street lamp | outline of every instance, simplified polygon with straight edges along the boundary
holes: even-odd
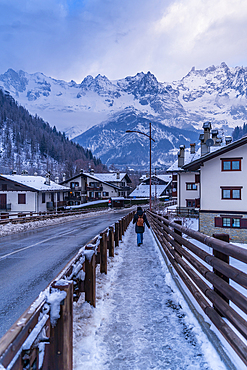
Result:
[[[150,141],[150,172],[149,170],[150,174],[149,189],[149,206],[150,212],[152,208],[151,205],[151,195],[152,197],[151,192],[151,143],[152,139],[155,143],[155,141],[151,136],[151,121],[149,124],[149,135],[143,132],[135,130],[126,130],[126,133],[137,133],[142,134],[148,137]]]

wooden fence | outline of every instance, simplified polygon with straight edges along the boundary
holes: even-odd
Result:
[[[4,213],[0,215],[0,225],[1,225],[9,223],[23,223],[48,219],[51,219],[60,217],[64,217],[73,215],[82,214],[93,212],[96,212],[100,210],[108,209],[107,205],[104,209],[103,207],[97,208],[92,208],[76,210],[70,211],[72,210],[57,211],[31,212],[22,212],[10,214],[8,213]]]
[[[247,347],[241,337],[247,339],[247,321],[230,304],[230,302],[234,303],[244,314],[247,314],[247,297],[229,284],[229,279],[235,282],[241,287],[247,288],[247,274],[228,264],[230,257],[247,264],[247,250],[231,244],[227,242],[227,234],[216,234],[215,237],[210,237],[182,226],[180,221],[169,221],[167,216],[162,216],[148,210],[147,214],[151,225],[167,257],[176,271],[205,313],[246,365],[247,365]],[[208,253],[183,237],[184,234],[212,248],[212,254]]]
[[[47,370],[72,370],[73,366],[73,345],[72,341],[73,335],[73,302],[78,300],[82,292],[85,292],[85,300],[95,307],[96,303],[96,265],[100,263],[100,272],[107,274],[107,252],[109,249],[109,256],[114,256],[114,248],[117,247],[134,215],[133,211],[105,230],[80,250],[77,254],[65,267],[9,330],[0,340],[0,370],[34,370],[38,369]]]

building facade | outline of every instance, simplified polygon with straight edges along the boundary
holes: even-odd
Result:
[[[46,178],[39,176],[30,176],[26,174],[20,175],[13,174],[11,175],[0,175],[0,210],[1,214],[10,213],[41,212],[55,210],[65,205],[64,195],[68,188],[50,180],[50,176],[48,174]]]
[[[229,234],[231,240],[237,242],[247,242],[247,179],[246,175],[247,155],[247,138],[245,137],[235,142],[231,143],[211,153],[209,153],[199,159],[184,166],[184,170],[200,170],[200,203],[199,230],[204,233],[211,236],[215,233],[225,233]]]
[[[89,173],[85,173],[82,169],[81,172],[73,177],[68,179],[63,179],[61,184],[69,187],[69,191],[66,193],[65,198],[67,205],[79,205],[86,202],[91,201],[101,200],[108,199],[115,197],[126,197],[129,192],[130,187],[129,186],[130,180],[127,174],[113,173],[96,173],[96,175],[92,169]]]

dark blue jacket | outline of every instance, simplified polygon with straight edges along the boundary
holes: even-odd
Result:
[[[150,227],[150,226],[147,219],[146,214],[142,211],[144,210],[138,210],[134,216],[133,220],[133,224],[136,224],[135,226],[135,232],[138,233],[143,233],[145,229],[145,222],[148,228]],[[144,224],[144,226],[137,226],[138,215],[139,216],[143,216]]]

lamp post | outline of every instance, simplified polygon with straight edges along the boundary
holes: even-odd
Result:
[[[151,121],[149,124],[149,135],[143,132],[135,130],[126,130],[126,133],[138,133],[144,135],[148,137],[150,141],[150,172],[149,170],[150,174],[149,189],[149,206],[150,212],[152,208],[151,205],[151,195],[152,197],[151,192],[151,145],[152,139],[155,143],[155,141],[151,136]]]

